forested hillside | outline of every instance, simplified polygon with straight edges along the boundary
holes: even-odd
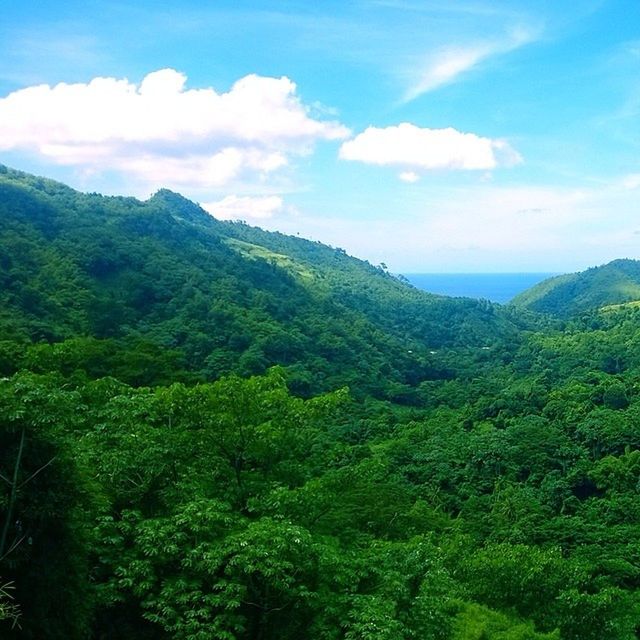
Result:
[[[65,186],[4,168],[0,174],[0,368],[0,638],[32,640],[633,640],[640,635],[640,307],[625,305],[585,313],[561,326],[553,319],[487,303],[441,298],[419,292],[380,269],[324,245],[216,220],[179,195],[164,191],[146,201],[81,194]]]
[[[110,373],[133,385],[212,380],[226,373],[259,374],[276,363],[285,367],[292,389],[306,395],[347,385],[379,397],[411,400],[413,386],[420,381],[449,375],[429,352],[443,348],[512,345],[519,334],[515,317],[489,304],[463,299],[453,300],[422,293],[378,268],[349,256],[339,249],[238,224],[218,222],[196,205],[171,192],[161,191],[148,201],[81,194],[61,184],[3,168],[0,172],[0,328],[5,342],[0,351],[0,369],[9,374],[23,365],[34,371],[83,369],[92,378]]]
[[[583,272],[558,276],[544,281],[515,297],[510,304],[520,308],[550,314],[562,318],[567,318],[605,306],[631,302],[640,300],[640,260],[619,259],[598,267],[591,268]]]

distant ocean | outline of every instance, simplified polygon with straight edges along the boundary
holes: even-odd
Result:
[[[441,273],[408,273],[403,274],[415,287],[432,293],[456,297],[467,297],[481,299],[487,299],[493,302],[504,304],[508,302],[519,293],[548,278],[559,274],[556,273],[453,273],[449,274]]]

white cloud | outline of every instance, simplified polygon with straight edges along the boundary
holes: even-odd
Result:
[[[412,69],[410,85],[403,96],[403,102],[408,102],[426,93],[456,80],[462,74],[472,69],[490,57],[507,53],[533,41],[536,37],[535,32],[525,29],[514,29],[502,40],[490,41],[461,46],[449,46],[443,47],[427,55],[416,74]]]
[[[513,165],[522,161],[522,157],[503,140],[481,137],[471,133],[464,133],[452,128],[440,129],[421,128],[409,123],[403,123],[399,125],[382,128],[370,127],[354,138],[342,144],[339,154],[342,159],[383,166],[399,166],[405,170],[399,175],[402,180],[415,182],[419,171],[443,169],[454,170],[489,170],[501,165]]]
[[[267,175],[287,165],[291,156],[310,153],[316,141],[340,139],[348,136],[348,130],[337,122],[314,119],[296,94],[296,84],[286,77],[274,78],[249,75],[237,81],[227,93],[217,93],[213,88],[185,89],[186,76],[172,69],[163,69],[149,74],[137,85],[125,79],[98,77],[85,84],[37,85],[13,92],[0,100],[0,150],[19,150],[33,152],[60,165],[80,166],[85,170],[112,170],[125,173],[149,185],[203,188],[223,185],[247,175]]]
[[[412,87],[408,89],[404,97],[404,101],[410,101],[421,95],[442,85],[449,83],[462,73],[472,68],[479,62],[490,55],[492,51],[490,46],[485,45],[465,48],[459,47],[451,47],[442,49],[430,56],[420,76]]]
[[[399,174],[399,179],[404,182],[410,183],[414,183],[420,181],[420,176],[413,171],[404,171]]]
[[[267,219],[284,210],[283,203],[283,199],[279,196],[272,196],[254,197],[230,195],[219,201],[205,203],[201,203],[202,208],[218,219],[227,220],[262,220]]]

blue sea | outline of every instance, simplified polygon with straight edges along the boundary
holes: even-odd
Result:
[[[493,302],[504,304],[508,302],[519,293],[548,278],[559,274],[556,273],[453,273],[449,274],[441,273],[408,273],[403,274],[415,287],[432,293],[456,297],[467,297],[481,299],[487,299]]]

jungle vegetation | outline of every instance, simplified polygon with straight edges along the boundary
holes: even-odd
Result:
[[[640,633],[640,306],[607,294],[606,277],[588,304],[564,290],[560,313],[525,303],[503,307],[484,301],[445,298],[418,291],[385,269],[351,257],[340,249],[216,219],[177,194],[163,190],[147,201],[80,193],[60,184],[0,166],[0,637],[9,639],[96,640],[634,640]],[[574,292],[595,286],[589,273],[574,279]]]

